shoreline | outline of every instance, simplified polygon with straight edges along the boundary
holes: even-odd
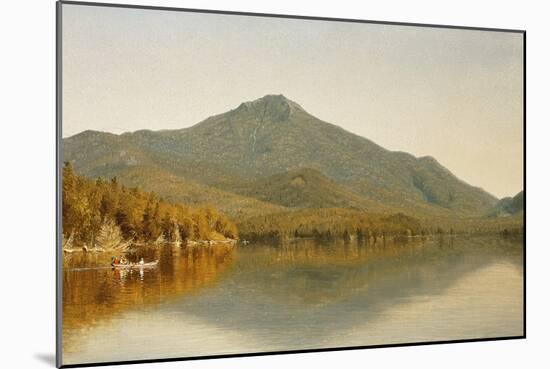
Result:
[[[217,244],[234,245],[238,243],[240,239],[224,239],[222,240],[188,240],[184,242],[180,241],[173,241],[153,242],[149,243],[145,242],[134,242],[120,248],[89,247],[86,245],[74,247],[62,247],[62,252],[65,254],[80,253],[92,253],[121,252],[125,253],[128,252],[132,252],[141,248],[157,248],[160,246],[183,247],[208,246]]]

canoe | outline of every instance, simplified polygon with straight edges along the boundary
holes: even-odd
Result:
[[[156,267],[158,263],[158,260],[152,262],[141,264],[137,263],[125,264],[111,264],[112,268],[123,269],[139,269]]]

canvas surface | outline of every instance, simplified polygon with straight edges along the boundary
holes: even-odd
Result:
[[[523,32],[443,28],[78,5],[61,4],[60,64],[61,174],[61,295],[61,357],[63,365],[479,339],[520,337],[524,335],[524,179]]]

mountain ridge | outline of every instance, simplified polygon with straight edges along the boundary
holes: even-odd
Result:
[[[515,215],[524,211],[525,205],[524,195],[524,191],[522,190],[512,197],[505,197],[499,200],[492,209],[489,210],[488,215],[490,217],[506,217]]]
[[[485,213],[497,203],[497,199],[490,194],[461,180],[431,156],[417,157],[405,152],[388,150],[368,139],[316,118],[296,103],[282,95],[267,95],[261,98],[239,104],[236,108],[224,113],[213,115],[190,127],[173,130],[125,132],[119,135],[88,130],[63,140],[64,158],[73,163],[76,171],[87,176],[100,176],[109,168],[125,168],[137,165],[156,167],[201,184],[224,189],[231,183],[240,182],[239,186],[293,170],[307,169],[317,171],[330,180],[371,202],[377,202],[380,206],[402,208],[436,214],[470,216]]]

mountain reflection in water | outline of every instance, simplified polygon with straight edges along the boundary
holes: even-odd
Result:
[[[108,265],[109,255],[70,255],[64,260],[63,299],[63,347],[65,364],[104,361],[145,359],[379,344],[521,335],[523,328],[523,241],[492,237],[448,238],[414,239],[405,242],[347,243],[335,241],[322,243],[314,240],[301,240],[280,245],[258,244],[237,247],[218,245],[189,248],[163,248],[149,251],[145,259],[159,258],[160,264],[156,269],[126,272],[109,269],[83,269]]]

